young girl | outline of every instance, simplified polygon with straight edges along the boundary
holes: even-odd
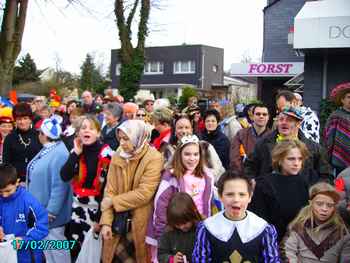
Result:
[[[322,182],[316,184],[310,188],[309,194],[310,202],[307,206],[302,209],[298,215],[288,227],[288,231],[281,245],[282,256],[286,262],[298,262],[302,263],[317,262],[349,262],[350,258],[350,247],[348,231],[343,221],[336,210],[336,206],[339,202],[340,196],[332,186],[326,183]]]
[[[256,179],[256,185],[251,203],[249,209],[276,227],[278,235],[278,240],[281,241],[286,231],[288,225],[295,217],[298,213],[308,202],[308,191],[309,187],[308,178],[300,173],[303,167],[304,162],[308,158],[309,153],[305,144],[298,140],[285,140],[276,144],[272,151],[272,164],[274,171],[270,174],[265,176],[261,176]]]
[[[158,259],[160,263],[166,263],[191,262],[191,258],[194,244],[196,225],[201,220],[201,216],[198,211],[190,195],[186,193],[180,192],[175,194],[171,200],[167,209],[167,218],[169,230],[163,233],[159,242],[158,255]]]
[[[154,204],[154,210],[152,218],[150,219],[147,232],[146,243],[154,247],[158,246],[158,239],[163,233],[167,223],[166,210],[171,199],[176,192],[186,192],[191,196],[200,214],[205,218],[211,216],[211,208],[213,192],[213,178],[209,169],[205,169],[203,157],[200,150],[200,146],[198,137],[194,135],[182,137],[176,150],[172,162],[172,168],[164,170],[161,182],[155,197]]]
[[[232,171],[227,171],[221,177],[218,182],[218,190],[220,198],[224,205],[225,210],[207,219],[198,225],[196,235],[196,239],[192,257],[192,263],[206,262],[249,262],[253,263],[262,262],[268,262],[281,263],[277,243],[277,234],[274,226],[269,224],[263,219],[246,210],[251,199],[253,191],[252,181],[240,174]]]

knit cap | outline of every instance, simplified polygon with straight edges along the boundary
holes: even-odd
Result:
[[[54,115],[44,120],[43,121],[40,127],[41,132],[51,139],[59,139],[62,132],[62,129],[60,125],[62,122],[62,117],[57,115]]]

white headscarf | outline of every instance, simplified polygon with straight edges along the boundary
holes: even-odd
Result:
[[[151,130],[149,125],[147,125],[144,121],[140,120],[136,120],[132,119],[134,120],[128,120],[122,123],[117,129],[122,131],[127,135],[134,147],[134,151],[132,153],[128,153],[124,152],[121,147],[121,149],[120,156],[126,159],[132,158],[133,156],[142,151],[144,145],[149,142],[150,138]]]

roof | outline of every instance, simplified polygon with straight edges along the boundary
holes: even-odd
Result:
[[[274,0],[274,1],[267,5],[263,10],[264,13],[266,10],[267,9],[274,5],[275,4],[281,0]]]
[[[224,49],[220,47],[216,47],[202,44],[188,44],[184,43],[184,44],[177,45],[161,46],[146,46],[145,49],[154,48],[167,48],[184,47],[207,47],[211,48]],[[112,51],[115,50],[120,50],[120,48],[116,49],[112,49]]]

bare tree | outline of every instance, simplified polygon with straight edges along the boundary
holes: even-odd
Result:
[[[4,5],[3,13],[0,36],[0,95],[6,95],[11,87],[12,83],[13,73],[15,62],[20,52],[28,6],[28,0],[7,0]]]

